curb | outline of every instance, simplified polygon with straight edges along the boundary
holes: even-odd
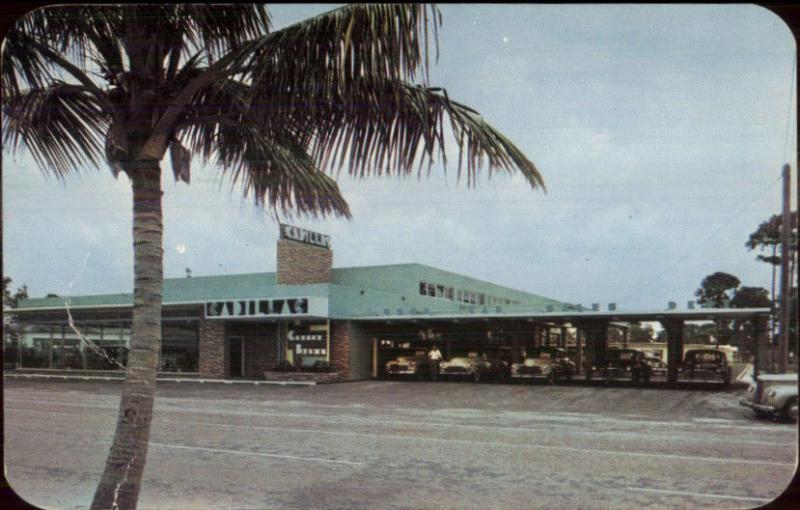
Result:
[[[258,386],[263,385],[296,386],[315,386],[318,384],[313,381],[259,381],[212,379],[184,378],[157,378],[157,382],[193,383],[206,384],[241,384]],[[124,381],[124,377],[94,376],[64,375],[46,374],[3,374],[4,377],[32,379],[51,379],[70,380],[93,381]]]

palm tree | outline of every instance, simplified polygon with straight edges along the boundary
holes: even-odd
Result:
[[[459,153],[458,174],[464,169],[469,187],[484,163],[490,171],[520,172],[534,188],[544,188],[539,172],[524,154],[473,110],[450,99],[445,90],[428,86],[429,48],[438,47],[439,10],[425,5],[357,5],[337,9],[273,32],[265,7],[252,5],[105,5],[50,7],[29,13],[8,33],[2,55],[3,128],[6,147],[29,150],[40,168],[62,179],[82,168],[108,165],[115,176],[122,173],[130,180],[133,194],[134,295],[131,342],[115,437],[91,508],[135,508],[146,457],[161,336],[162,260],[161,162],[168,151],[175,178],[189,183],[192,157],[214,164],[260,206],[279,212],[350,217],[348,206],[331,174],[345,167],[352,176],[420,173],[439,159],[445,162],[445,129],[451,127]]]

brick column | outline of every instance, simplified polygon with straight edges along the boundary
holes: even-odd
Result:
[[[678,379],[678,369],[682,363],[684,346],[683,331],[684,324],[682,318],[677,320],[662,320],[661,324],[667,333],[667,375],[669,384],[676,383]]]
[[[225,377],[227,364],[227,352],[225,342],[225,323],[220,320],[201,320],[199,327],[199,373],[201,377],[221,379]]]
[[[330,357],[332,369],[340,373],[340,379],[350,379],[350,342],[352,330],[351,324],[347,321],[331,321],[331,348]]]

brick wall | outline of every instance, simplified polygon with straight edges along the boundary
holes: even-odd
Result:
[[[201,377],[210,378],[224,378],[227,372],[227,350],[225,347],[225,322],[218,320],[201,320],[199,327],[199,373]]]
[[[333,321],[331,324],[331,345],[330,362],[332,369],[340,374],[340,378],[346,380],[351,379],[350,362],[350,343],[352,327],[349,321]]]
[[[279,239],[277,243],[277,283],[290,285],[320,283],[329,283],[331,279],[331,271],[333,259],[333,252],[329,249],[309,245],[286,239]]]

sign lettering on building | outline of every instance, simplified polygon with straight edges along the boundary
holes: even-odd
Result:
[[[328,249],[330,249],[330,236],[316,232],[285,224],[280,224],[280,238],[291,240]]]
[[[327,300],[323,298],[314,298],[300,297],[295,298],[250,299],[240,300],[211,301],[205,303],[205,317],[211,319],[240,318],[276,317],[314,315],[323,316],[327,315]]]
[[[328,338],[327,325],[306,325],[299,325],[294,328],[287,331],[286,339],[289,347],[295,354],[301,356],[324,357],[328,356],[327,342]]]

